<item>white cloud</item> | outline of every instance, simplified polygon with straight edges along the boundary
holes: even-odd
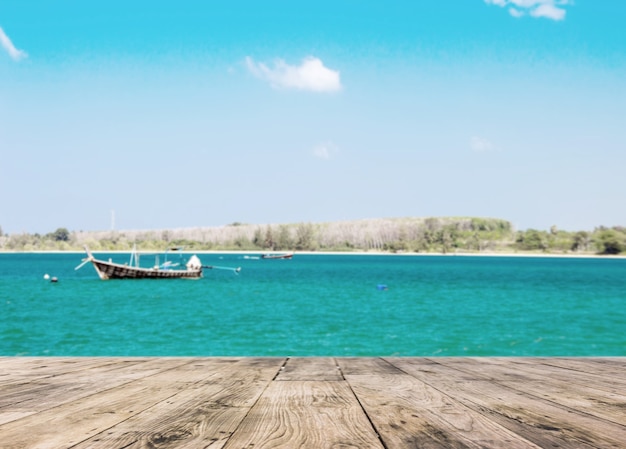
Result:
[[[313,149],[313,156],[320,159],[327,160],[331,159],[332,156],[337,152],[338,148],[334,143],[330,142],[325,142],[315,146]]]
[[[558,8],[552,4],[543,4],[534,9],[530,11],[531,16],[536,17],[542,17],[549,18],[553,20],[564,20],[566,12],[564,9]]]
[[[566,13],[564,7],[572,4],[573,0],[483,0],[488,4],[492,4],[501,7],[509,6],[509,14],[515,17],[521,17],[527,14],[533,17],[540,18],[546,18],[557,21],[564,20]]]
[[[546,3],[551,3],[555,1],[556,0],[507,0],[507,2],[516,5],[517,7],[524,8],[531,8],[539,4]]]
[[[0,44],[7,52],[12,59],[17,61],[27,57],[27,55],[24,51],[17,49],[1,27],[0,28]]]
[[[470,147],[473,151],[482,153],[487,152],[495,151],[496,149],[492,142],[482,137],[475,136],[470,139]]]
[[[282,88],[306,90],[321,92],[329,92],[341,90],[340,75],[338,71],[332,70],[324,66],[323,62],[319,59],[314,57],[306,57],[299,66],[293,66],[289,65],[280,59],[275,60],[273,69],[262,63],[257,63],[251,57],[246,57],[246,64],[251,73],[263,80],[269,82],[274,88]]]

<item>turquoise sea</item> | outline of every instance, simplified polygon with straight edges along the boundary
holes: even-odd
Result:
[[[295,255],[292,260],[264,260],[238,254],[199,254],[204,264],[243,268],[238,276],[229,271],[208,270],[201,280],[100,280],[90,264],[75,272],[74,268],[85,255],[76,253],[48,254],[0,254],[0,355],[59,356],[490,356],[626,356],[626,259],[388,255]],[[95,255],[121,262],[128,261],[128,254]],[[43,279],[46,273],[59,279],[58,284]]]

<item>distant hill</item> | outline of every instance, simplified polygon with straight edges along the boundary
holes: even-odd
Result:
[[[494,253],[531,252],[565,254],[569,253],[582,254],[591,253],[618,254],[626,250],[626,229],[621,227],[608,228],[600,227],[593,231],[565,232],[553,226],[549,231],[529,230],[517,232],[509,221],[495,218],[463,217],[407,217],[403,218],[383,218],[319,223],[259,224],[232,223],[224,226],[153,230],[71,231],[61,228],[45,236],[25,234],[17,234],[0,237],[0,250],[25,251],[56,250],[82,250],[85,244],[95,251],[128,250],[136,244],[141,250],[162,250],[174,246],[181,246],[188,250],[257,251],[280,250],[309,251],[372,251],[426,253]]]
[[[158,242],[189,246],[195,249],[218,250],[289,250],[312,251],[449,251],[456,247],[478,250],[492,249],[513,239],[513,228],[509,221],[497,219],[461,217],[424,218],[409,217],[405,218],[387,218],[318,223],[266,224],[261,225],[237,223],[216,227],[204,227],[161,230],[140,230],[89,232],[74,233],[75,243],[110,249],[111,245],[118,246],[124,242],[130,244],[134,242],[152,245]]]

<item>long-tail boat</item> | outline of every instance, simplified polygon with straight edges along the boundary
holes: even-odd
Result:
[[[155,255],[155,263],[152,267],[148,268],[140,266],[140,254],[134,248],[131,254],[129,263],[123,264],[112,262],[112,260],[106,261],[95,258],[89,249],[85,247],[87,257],[74,269],[77,270],[89,262],[93,265],[98,275],[102,280],[115,279],[170,279],[174,278],[195,279],[201,278],[203,274],[203,269],[220,269],[231,270],[238,274],[240,268],[219,267],[215,266],[203,265],[200,260],[196,255],[192,255],[184,266],[186,268],[177,268],[180,264],[165,260],[164,263],[160,264],[158,255]]]
[[[291,253],[270,253],[262,254],[261,257],[263,259],[292,259],[293,255],[292,251]]]

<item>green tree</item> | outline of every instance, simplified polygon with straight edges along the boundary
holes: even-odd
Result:
[[[314,250],[314,233],[315,233],[313,225],[310,223],[300,223],[296,228],[296,249],[301,250]]]
[[[546,232],[540,231],[534,229],[530,229],[526,231],[520,231],[516,240],[516,243],[519,248],[523,250],[538,250],[545,251],[548,247],[548,237]]]
[[[488,220],[481,218],[472,218],[470,224],[470,226],[471,230],[478,231],[488,231],[493,230],[493,228]]]
[[[266,229],[265,237],[263,245],[264,248],[271,249],[273,250],[275,245],[272,228],[269,224]]]
[[[51,235],[52,239],[56,241],[61,241],[65,242],[69,241],[70,236],[70,232],[65,228],[57,228]]]
[[[602,254],[612,255],[622,253],[626,248],[626,235],[615,229],[602,229],[595,237],[595,241],[599,251]]]
[[[254,247],[251,241],[244,235],[238,235],[233,242],[234,246],[238,249],[244,250],[249,249],[254,249]]]
[[[476,231],[472,233],[470,238],[468,242],[468,249],[473,249],[477,251],[481,251],[481,240],[480,235],[478,231]]]
[[[291,249],[292,245],[292,241],[289,228],[287,225],[280,225],[278,231],[278,235],[276,241],[276,250],[284,250]]]
[[[437,234],[437,241],[441,246],[441,251],[445,254],[453,248],[458,246],[457,239],[458,235],[458,231],[455,225],[445,225]]]
[[[572,251],[584,251],[588,248],[590,241],[590,236],[588,232],[582,231],[578,231],[573,237],[573,242],[571,248]]]
[[[260,227],[257,227],[254,232],[252,243],[257,247],[259,248],[263,248],[264,246],[264,240],[262,230]]]

